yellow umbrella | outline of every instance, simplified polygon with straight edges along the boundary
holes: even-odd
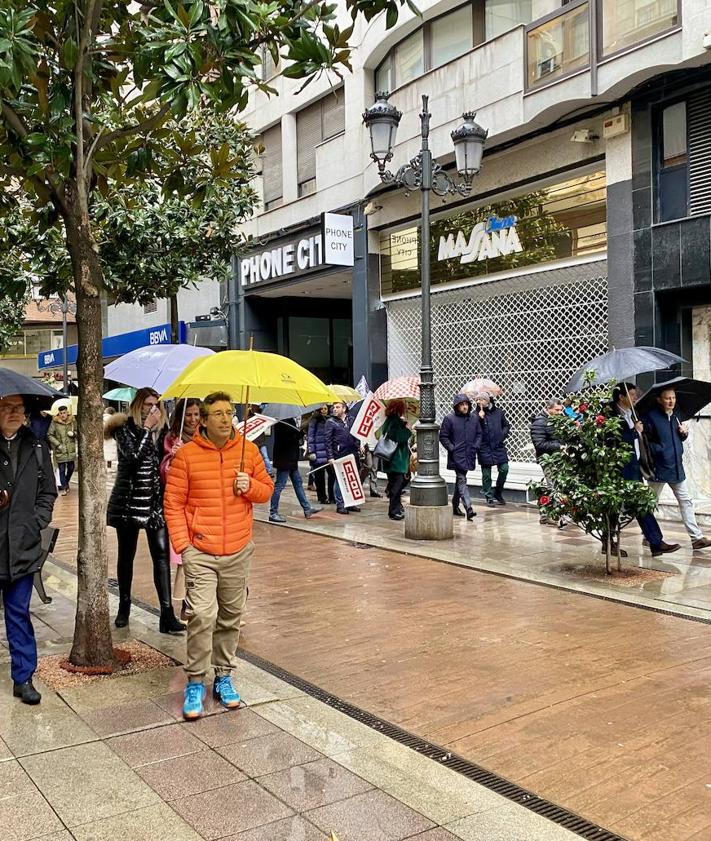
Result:
[[[277,354],[249,350],[251,351],[224,351],[211,356],[201,357],[190,363],[162,394],[161,399],[190,397],[203,398],[213,391],[226,391],[235,403],[265,402],[286,403],[305,406],[321,403],[331,403],[340,398],[313,374],[292,360]]]
[[[363,397],[356,389],[346,385],[330,384],[326,386],[329,389],[343,401],[349,403],[362,401]]]

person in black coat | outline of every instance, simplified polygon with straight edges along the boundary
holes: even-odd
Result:
[[[479,416],[472,409],[472,403],[465,393],[455,394],[452,403],[454,411],[443,419],[440,431],[440,442],[447,452],[447,468],[454,471],[456,478],[455,488],[452,498],[453,512],[455,516],[464,516],[459,507],[460,498],[464,503],[467,518],[470,522],[475,516],[467,483],[467,472],[475,469],[477,452],[481,442],[481,426]]]
[[[360,441],[350,434],[350,429],[353,419],[348,416],[346,405],[342,402],[335,402],[332,407],[332,416],[328,419],[325,430],[325,441],[328,460],[331,465],[336,460],[354,454],[358,466],[360,451]],[[358,506],[345,507],[344,499],[337,481],[333,485],[338,514],[347,514],[353,511],[361,511]]]
[[[105,427],[105,437],[115,437],[118,455],[116,480],[109,499],[107,511],[107,524],[116,529],[118,545],[117,572],[119,592],[119,607],[115,621],[116,627],[125,627],[128,623],[131,605],[131,590],[134,562],[140,529],[145,531],[153,564],[154,581],[161,610],[159,628],[161,633],[177,634],[185,631],[185,626],[175,618],[171,597],[171,582],[167,531],[163,513],[163,492],[160,477],[160,464],[163,453],[163,436],[166,430],[166,419],[159,402],[159,395],[151,388],[138,389],[129,409],[129,415],[114,414]]]
[[[286,518],[278,512],[280,497],[288,481],[291,480],[295,493],[307,519],[323,509],[311,507],[306,497],[298,467],[300,451],[303,435],[297,419],[290,418],[276,423],[273,428],[273,453],[272,462],[276,472],[276,481],[270,505],[269,523],[286,523]]]
[[[693,549],[702,549],[711,546],[711,540],[705,538],[696,520],[693,503],[687,484],[683,463],[683,442],[688,438],[688,428],[681,420],[676,410],[676,393],[672,387],[661,392],[657,397],[658,405],[642,419],[653,462],[654,480],[649,483],[659,498],[665,484],[669,485],[676,499],[684,525],[691,539]]]
[[[34,575],[41,567],[42,559],[41,530],[49,525],[57,493],[51,459],[46,441],[40,442],[24,424],[26,406],[22,395],[5,395],[0,400],[0,590],[3,599],[7,639],[10,652],[13,695],[28,704],[38,704],[42,698],[31,681],[37,665],[37,649],[30,613],[30,604]]]
[[[482,491],[489,506],[504,505],[503,491],[509,470],[508,457],[505,442],[510,432],[510,425],[503,410],[494,404],[493,396],[485,392],[477,396],[478,413],[482,432],[478,455],[482,473]],[[492,491],[492,469],[495,465],[497,469],[497,478],[495,487]]]
[[[643,425],[632,412],[637,398],[637,389],[632,383],[619,385],[613,389],[612,412],[620,418],[620,432],[622,441],[631,447],[631,457],[622,470],[623,478],[630,481],[642,482],[643,478],[640,463],[640,458],[644,444],[643,435],[644,430]],[[636,519],[649,545],[653,556],[657,557],[663,554],[677,551],[680,547],[679,543],[669,544],[664,541],[662,531],[654,514],[650,513]],[[605,540],[603,540],[602,552],[606,551]],[[622,557],[626,556],[625,550],[620,550]],[[616,552],[618,547],[612,546],[611,551]]]
[[[330,411],[327,404],[323,404],[313,415],[309,422],[307,436],[309,460],[311,469],[319,468],[313,474],[319,504],[335,504],[334,489],[335,476],[332,468],[324,467],[328,462],[326,443],[326,426]]]
[[[564,410],[563,402],[557,398],[551,398],[546,402],[546,406],[539,414],[531,418],[530,435],[535,451],[536,458],[539,462],[542,456],[552,454],[560,450],[561,446],[551,422],[551,417],[562,414]]]

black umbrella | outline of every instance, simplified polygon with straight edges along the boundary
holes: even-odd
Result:
[[[42,383],[7,368],[0,367],[0,398],[16,394],[27,398],[27,410],[49,408],[54,401],[63,395]]]
[[[684,377],[678,377],[652,386],[639,400],[635,405],[635,409],[638,415],[642,416],[658,405],[657,398],[663,390],[673,388],[676,393],[676,410],[682,421],[692,418],[711,402],[711,383]]]
[[[573,376],[565,388],[569,392],[578,391],[586,385],[586,376],[591,370],[595,375],[590,384],[597,385],[614,381],[619,383],[643,373],[664,369],[685,361],[682,357],[662,349],[641,346],[617,349],[612,350],[584,364]]]

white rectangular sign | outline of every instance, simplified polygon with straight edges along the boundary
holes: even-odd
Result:
[[[246,436],[248,441],[253,441],[273,426],[277,421],[273,418],[259,414],[255,414],[250,416],[247,422],[247,432]],[[244,421],[237,423],[235,428],[242,434],[244,429]]]
[[[385,405],[373,397],[373,393],[369,392],[365,397],[358,413],[351,426],[350,431],[351,435],[363,443],[373,442],[375,431],[380,428],[384,422],[385,416]]]
[[[365,496],[362,483],[360,478],[358,465],[354,455],[350,454],[349,456],[336,460],[333,465],[337,481],[343,497],[345,507],[358,506],[365,503]]]
[[[327,264],[354,267],[354,241],[353,216],[337,214],[327,212],[323,214],[323,248],[324,262]]]

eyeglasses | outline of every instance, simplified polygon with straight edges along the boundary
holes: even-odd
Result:
[[[8,414],[25,414],[25,409],[24,405],[12,404],[4,404],[0,403],[0,410]]]
[[[218,418],[223,419],[232,418],[232,413],[224,411],[218,411],[220,410],[208,413],[209,416]]]

